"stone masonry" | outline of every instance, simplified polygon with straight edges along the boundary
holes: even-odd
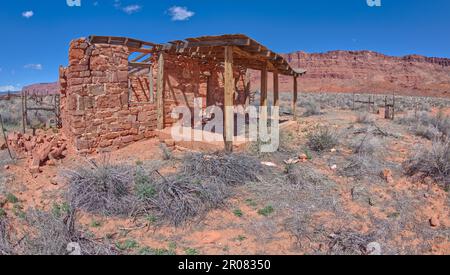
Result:
[[[153,98],[156,98],[157,68],[158,61],[153,56],[153,81],[150,80],[150,73],[129,76],[128,60],[130,54],[127,47],[107,44],[91,44],[85,39],[78,39],[70,42],[68,67],[60,67],[60,80],[62,131],[78,152],[83,153],[90,153],[121,148],[133,142],[157,136],[157,110],[156,103],[151,101],[150,84],[153,83]],[[217,63],[212,64],[182,56],[165,54],[164,79],[164,124],[166,128],[172,125],[171,111],[174,106],[186,106],[193,108],[194,97],[203,97],[203,107],[214,105],[223,106],[223,67]],[[235,68],[236,90],[235,105],[244,104],[247,94],[244,90],[244,70]]]

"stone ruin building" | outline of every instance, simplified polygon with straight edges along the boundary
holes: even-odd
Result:
[[[158,44],[122,37],[91,36],[74,40],[70,43],[68,67],[60,67],[60,84],[62,131],[79,153],[87,153],[121,148],[133,142],[157,136],[158,132],[171,125],[175,122],[171,116],[171,111],[174,106],[186,106],[193,109],[194,98],[203,98],[202,107],[215,105],[220,106],[232,106],[249,104],[250,88],[245,72],[249,69],[261,71],[261,106],[267,106],[267,72],[273,72],[274,80],[274,105],[279,105],[278,86],[278,74],[294,77],[294,98],[293,102],[294,114],[297,98],[297,77],[306,72],[291,68],[285,59],[252,39],[244,35],[225,35],[192,38],[181,41],[173,41],[166,44]],[[234,126],[234,114],[224,113],[224,137],[226,150],[231,151],[233,147],[232,139]]]

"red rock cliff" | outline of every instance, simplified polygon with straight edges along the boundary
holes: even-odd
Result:
[[[401,57],[393,57],[370,51],[332,51],[325,53],[316,53],[310,54],[303,52],[297,52],[283,55],[294,68],[304,68],[308,70],[307,74],[300,78],[299,86],[302,91],[313,92],[343,92],[374,93],[391,93],[395,91],[400,94],[450,97],[450,59],[419,56],[420,55],[412,55]],[[292,80],[282,76],[280,87],[281,91],[292,91]],[[259,72],[252,72],[252,87],[259,88]],[[271,80],[268,86],[272,87]]]

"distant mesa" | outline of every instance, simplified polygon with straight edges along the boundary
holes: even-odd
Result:
[[[303,68],[307,70],[307,74],[301,77],[299,83],[299,90],[305,92],[365,93],[384,93],[389,94],[395,91],[398,94],[404,95],[450,97],[450,59],[446,58],[429,57],[418,55],[409,55],[401,57],[388,56],[383,54],[371,51],[343,51],[337,50],[324,53],[307,53],[300,51],[283,55],[293,68]],[[58,93],[58,82],[34,84],[23,88],[31,93],[46,94],[53,94]],[[293,84],[291,77],[280,76],[280,91],[291,92]],[[250,75],[253,89],[260,89],[260,72],[252,71]],[[273,86],[272,81],[269,76],[269,91]]]
[[[47,95],[51,95],[59,93],[59,87],[57,82],[52,82],[54,83],[42,83],[34,84],[27,86],[23,87],[23,91],[27,91],[29,95],[30,94]]]

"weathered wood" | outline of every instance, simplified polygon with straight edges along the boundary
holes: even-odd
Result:
[[[22,130],[23,134],[25,134],[26,126],[25,108],[24,101],[25,103],[25,97],[24,93],[26,92],[22,91],[21,94],[21,104],[22,120]]]
[[[233,108],[234,102],[233,102],[235,90],[235,83],[233,71],[233,47],[229,46],[226,46],[224,56],[225,60],[224,67],[224,132],[225,152],[233,152],[234,123],[234,112]]]
[[[4,141],[8,151],[10,158],[13,159],[13,157],[9,147],[8,140],[6,135],[4,126],[3,121],[1,114],[0,115],[0,125],[3,135]]]
[[[274,72],[273,75],[273,86],[274,84],[273,90],[274,102],[274,106],[278,107],[280,106],[279,101],[279,76],[277,72]]]
[[[294,120],[297,116],[297,110],[298,92],[298,77],[296,76],[294,76],[294,85],[293,89],[294,89],[293,95],[292,110],[294,118]]]
[[[267,89],[268,85],[267,80],[267,67],[263,67],[261,71],[261,91],[260,106],[267,106]]]
[[[157,126],[160,131],[164,128],[164,63],[165,65],[164,58],[164,54],[162,53],[161,52],[158,58],[158,64],[157,85],[157,94],[156,98],[157,110]]]

